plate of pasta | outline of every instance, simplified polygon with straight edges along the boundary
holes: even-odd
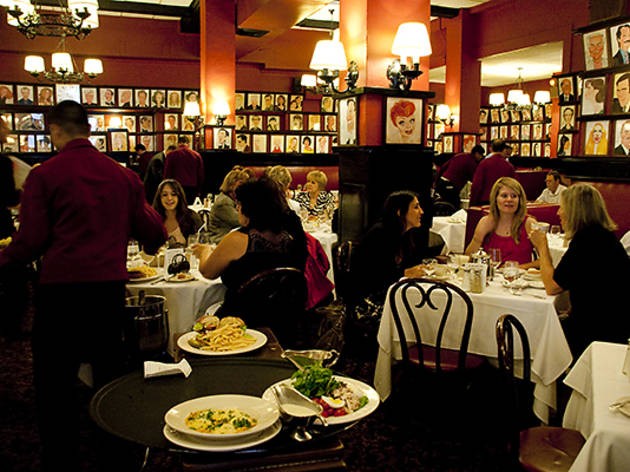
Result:
[[[240,354],[256,350],[265,345],[268,337],[262,332],[247,328],[243,320],[237,317],[229,316],[222,318],[204,315],[195,324],[192,331],[183,335],[178,338],[177,344],[180,349],[195,354],[209,356],[220,356]]]

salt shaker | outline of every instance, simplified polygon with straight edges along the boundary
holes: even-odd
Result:
[[[622,373],[627,376],[630,376],[630,339],[628,339],[628,345],[627,345],[625,357],[623,366]]]
[[[463,276],[462,281],[462,289],[465,291],[470,291],[471,285],[470,286],[471,280],[471,268],[469,264],[470,263],[466,263],[462,265]]]

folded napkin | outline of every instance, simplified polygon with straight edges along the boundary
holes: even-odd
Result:
[[[465,209],[461,209],[449,216],[449,222],[456,223],[462,223],[466,222],[467,214],[467,213]]]
[[[187,378],[193,370],[185,358],[178,363],[164,363],[152,361],[144,361],[144,378],[149,378],[162,376],[182,374]]]

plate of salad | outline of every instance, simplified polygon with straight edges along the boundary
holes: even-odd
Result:
[[[272,389],[275,385],[288,384],[323,407],[323,415],[327,420],[330,425],[350,423],[365,417],[374,412],[380,403],[380,398],[377,392],[370,386],[360,381],[342,376],[334,375],[331,369],[315,365],[311,365],[295,372],[291,378],[280,381],[266,389],[262,397],[266,400],[275,401]]]

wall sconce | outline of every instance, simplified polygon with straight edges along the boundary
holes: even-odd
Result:
[[[218,101],[213,104],[212,111],[214,115],[216,120],[216,124],[219,126],[223,126],[225,120],[230,113],[230,109],[228,103],[224,101]]]
[[[450,107],[446,104],[438,104],[435,111],[436,116],[441,122],[445,124],[445,126],[452,127],[456,121],[455,116],[451,112]]]
[[[194,139],[193,148],[199,148],[200,134],[200,130],[203,126],[204,122],[204,118],[201,114],[199,103],[196,101],[186,101],[182,115],[193,125],[194,129]]]
[[[400,56],[400,60],[395,60],[388,66],[386,75],[390,83],[390,88],[397,88],[401,90],[409,90],[412,84],[412,81],[419,77],[422,73],[419,67],[420,63],[420,57],[431,56],[432,50],[428,33],[426,26],[422,23],[418,22],[409,22],[399,25],[392,47],[392,53],[396,55]]]

